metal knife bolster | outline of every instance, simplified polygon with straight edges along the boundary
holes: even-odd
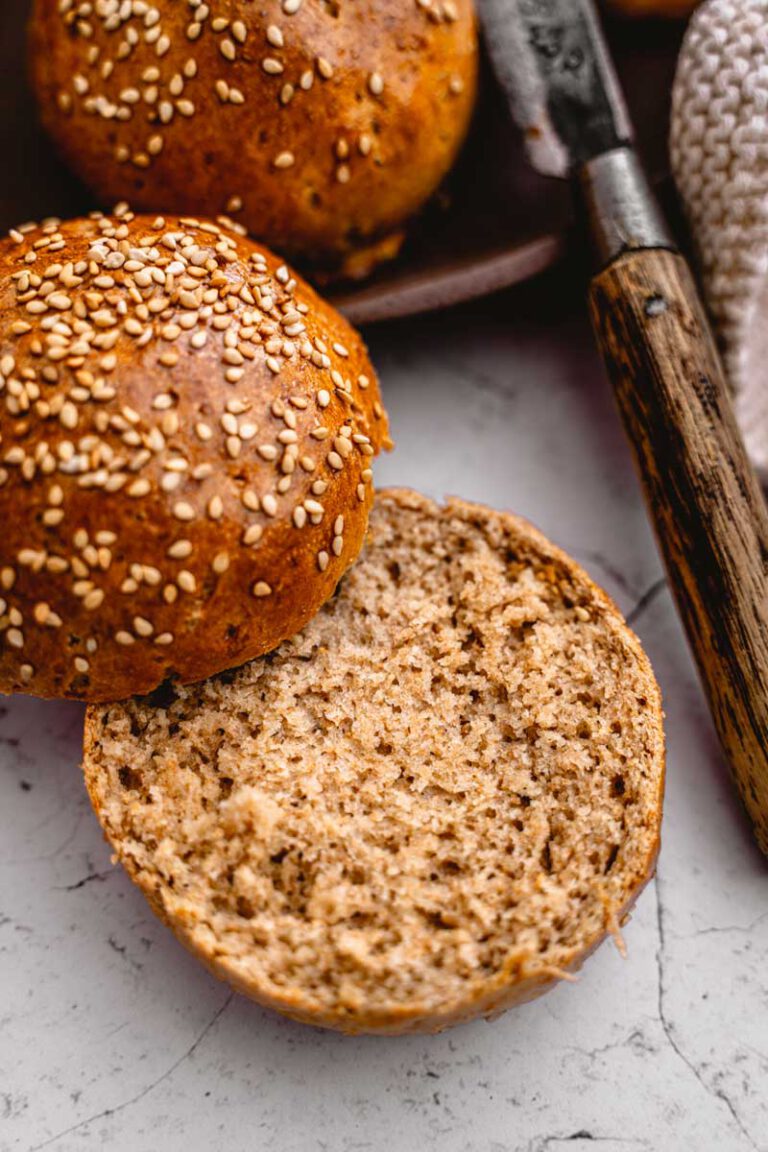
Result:
[[[580,195],[591,230],[596,263],[601,267],[606,266],[624,252],[641,249],[664,248],[675,250],[676,246],[637,156],[631,147],[620,147],[595,156],[575,168],[572,177]]]

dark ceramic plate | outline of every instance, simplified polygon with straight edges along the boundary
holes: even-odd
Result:
[[[557,262],[569,242],[571,215],[569,192],[560,182],[542,178],[529,168],[519,138],[506,113],[501,96],[488,77],[467,146],[447,185],[414,225],[400,257],[363,284],[336,291],[336,301],[353,321],[361,324],[419,313],[474,298],[526,279]],[[93,207],[93,200],[60,163],[37,125],[34,104],[26,81],[24,31],[31,0],[0,0],[0,150],[4,168],[0,198],[0,230],[34,217],[77,215]],[[682,25],[663,22],[615,22],[609,23],[609,34],[620,76],[637,129],[640,148],[649,171],[658,178],[665,174],[669,98]]]

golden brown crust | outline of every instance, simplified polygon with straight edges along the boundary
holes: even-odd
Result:
[[[168,677],[193,681],[270,650],[304,624],[328,597],[362,545],[372,494],[370,459],[388,438],[376,380],[360,338],[337,313],[266,250],[218,226],[188,220],[134,217],[124,209],[119,216],[49,223],[0,243],[0,516],[4,525],[0,556],[0,690],[103,701],[150,691]]]
[[[603,929],[573,949],[554,968],[523,947],[510,955],[500,971],[468,981],[464,995],[438,1006],[414,998],[405,1003],[354,1008],[335,1004],[332,1010],[320,998],[289,984],[279,990],[255,982],[239,959],[224,955],[196,903],[168,890],[153,870],[143,867],[106,812],[115,797],[109,791],[109,778],[99,765],[103,712],[90,708],[86,717],[84,764],[85,778],[91,801],[106,833],[122,863],[149,901],[154,911],[211,972],[258,1002],[302,1022],[348,1031],[387,1034],[437,1031],[480,1015],[491,1017],[512,1006],[533,999],[578,969],[609,934],[615,934],[654,870],[658,850],[664,783],[664,737],[660,694],[646,655],[609,597],[595,585],[585,571],[523,519],[454,499],[442,510],[425,497],[406,489],[389,489],[376,497],[405,510],[459,517],[480,527],[498,541],[509,540],[551,572],[552,580],[564,579],[629,653],[638,673],[634,684],[644,693],[648,758],[640,769],[650,788],[648,824],[643,823],[640,841],[647,847],[633,860],[620,899],[606,907]]]
[[[160,16],[151,22],[146,15],[78,17],[79,4],[37,0],[30,26],[32,75],[44,123],[68,163],[107,204],[125,196],[141,209],[232,215],[257,237],[306,266],[339,269],[360,248],[374,249],[422,205],[451,166],[468,127],[476,90],[477,42],[472,0],[355,0],[355,4],[292,0],[271,0],[260,6],[241,0],[225,5],[207,4],[208,18],[198,21],[188,4],[156,0],[150,10]]]

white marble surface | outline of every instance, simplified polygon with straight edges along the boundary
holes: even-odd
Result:
[[[604,945],[579,980],[490,1024],[481,1021],[435,1037],[397,1039],[347,1038],[303,1028],[262,1011],[208,976],[158,923],[109,855],[82,789],[78,766],[82,710],[75,705],[5,700],[0,719],[0,1150],[196,1152],[205,1148],[297,1152],[307,1149],[569,1152],[630,1150],[740,1152],[768,1149],[768,869],[750,839],[717,750],[707,712],[664,584],[625,447],[583,320],[560,303],[570,290],[549,281],[471,310],[370,333],[399,446],[378,468],[379,482],[412,484],[438,497],[451,492],[522,512],[579,557],[627,612],[644,603],[634,617],[662,684],[667,714],[669,765],[663,849],[656,881],[644,892],[627,932],[628,960]]]

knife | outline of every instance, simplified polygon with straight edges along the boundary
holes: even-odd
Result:
[[[523,133],[530,162],[542,174],[571,181],[591,234],[596,268],[589,290],[591,319],[633,453],[667,573],[708,700],[717,732],[761,849],[768,855],[768,510],[738,430],[718,353],[690,270],[669,233],[632,145],[632,129],[593,4],[588,0],[479,0],[488,54],[514,118]]]

